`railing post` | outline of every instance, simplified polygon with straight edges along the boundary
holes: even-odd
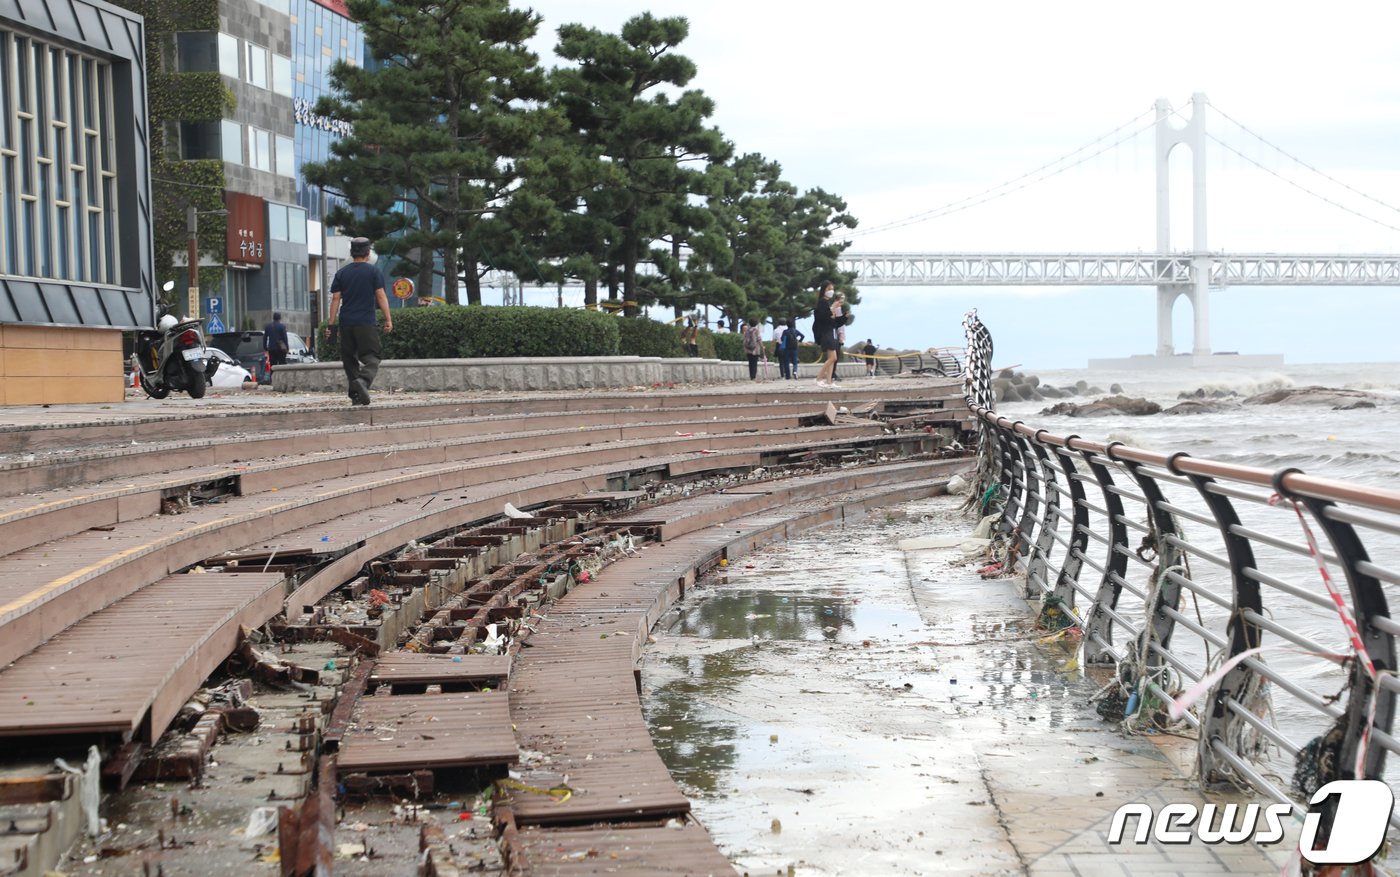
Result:
[[[1021,456],[1019,443],[1011,429],[998,424],[995,428],[997,432],[995,449],[999,456],[1002,475],[999,480],[1003,491],[1003,507],[1001,517],[996,526],[997,533],[1011,534],[1015,527],[1013,516],[1021,504],[1018,496],[1023,488],[1021,473],[1024,469],[1025,463]]]
[[[1035,463],[1035,455],[1029,441],[1013,428],[1013,438],[1019,448],[1023,471],[1025,476],[1024,499],[1021,516],[1014,531],[1017,555],[1023,557],[1029,554],[1031,549],[1030,536],[1035,523],[1037,510],[1044,495],[1043,476],[1039,467]]]
[[[1069,618],[1073,618],[1071,610],[1075,607],[1076,593],[1073,585],[1078,581],[1088,540],[1088,516],[1083,486],[1076,477],[1077,472],[1073,460],[1074,452],[1056,447],[1055,452],[1059,460],[1070,493],[1072,515],[1068,549],[1060,567],[1053,595],[1062,605],[1061,611]],[[1066,440],[1067,444],[1079,436],[1071,435]]]
[[[1227,628],[1229,644],[1225,660],[1259,646],[1262,639],[1262,629],[1244,619],[1243,613],[1246,609],[1262,615],[1262,599],[1258,583],[1243,574],[1246,569],[1257,568],[1250,540],[1234,532],[1241,522],[1229,498],[1210,489],[1214,478],[1181,472],[1177,461],[1190,455],[1178,452],[1168,459],[1168,470],[1188,479],[1198,491],[1213,517],[1223,539],[1232,581],[1232,608]],[[1230,739],[1231,725],[1243,721],[1228,708],[1227,701],[1232,695],[1246,691],[1251,685],[1256,672],[1243,660],[1221,678],[1210,693],[1201,717],[1198,753],[1200,774],[1204,783],[1224,782],[1232,769],[1229,764],[1218,760],[1213,748],[1216,741]]]
[[[1113,664],[1114,657],[1110,648],[1113,642],[1112,619],[1105,609],[1115,609],[1122,589],[1121,581],[1126,573],[1127,563],[1127,528],[1123,521],[1124,511],[1122,499],[1114,490],[1114,481],[1108,468],[1097,457],[1081,451],[1082,457],[1102,489],[1108,520],[1108,551],[1104,566],[1105,571],[1099,583],[1094,602],[1085,620],[1086,663]],[[1087,644],[1095,640],[1101,645],[1098,651],[1091,650]]]
[[[1369,564],[1369,556],[1364,544],[1349,523],[1330,517],[1327,512],[1335,505],[1330,501],[1300,496],[1300,501],[1325,533],[1342,565],[1350,592],[1353,616],[1361,642],[1377,673],[1392,671],[1396,668],[1396,649],[1393,637],[1377,628],[1374,618],[1390,616],[1381,581],[1362,570],[1362,564]],[[1380,779],[1383,773],[1386,751],[1384,747],[1372,744],[1367,747],[1362,777],[1355,776],[1355,764],[1370,717],[1371,699],[1375,698],[1374,726],[1390,732],[1396,706],[1394,692],[1375,685],[1360,661],[1353,661],[1350,668],[1351,682],[1346,712],[1346,728],[1337,765],[1340,774],[1334,779]],[[1282,487],[1285,475],[1294,470],[1285,470],[1274,477],[1276,492],[1286,496],[1290,495]]]
[[[1144,471],[1142,465],[1134,461],[1116,460],[1113,449],[1122,442],[1112,442],[1106,449],[1109,458],[1122,464],[1139,488],[1146,502],[1147,518],[1150,535],[1137,550],[1139,554],[1150,547],[1153,551],[1157,562],[1152,574],[1156,587],[1156,596],[1146,611],[1145,625],[1137,645],[1142,666],[1134,670],[1154,670],[1165,663],[1152,647],[1155,642],[1165,652],[1169,647],[1176,621],[1166,610],[1179,606],[1181,585],[1167,575],[1167,571],[1182,566],[1185,553],[1170,540],[1179,536],[1174,517],[1166,507],[1166,499],[1156,480]]]
[[[1035,541],[1028,558],[1025,595],[1029,597],[1032,593],[1031,588],[1034,581],[1040,580],[1039,592],[1044,593],[1050,590],[1047,574],[1050,554],[1055,543],[1054,529],[1059,507],[1059,489],[1054,470],[1049,463],[1048,454],[1039,438],[1039,431],[1031,446],[1041,463],[1044,510]]]

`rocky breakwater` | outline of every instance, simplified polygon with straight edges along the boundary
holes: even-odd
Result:
[[[1376,408],[1378,402],[1384,401],[1383,397],[1361,390],[1309,386],[1305,387],[1277,388],[1245,397],[1232,391],[1199,389],[1193,392],[1179,394],[1180,403],[1162,412],[1169,415],[1205,414],[1238,409],[1243,406],[1270,405],[1298,405],[1325,406],[1337,410],[1348,410]]]
[[[1047,408],[1039,412],[1044,416],[1093,417],[1114,415],[1145,416],[1160,413],[1163,408],[1158,404],[1142,398],[1127,397],[1120,394],[1105,397],[1082,404],[1073,402],[1062,402]]]
[[[1091,397],[1105,395],[1105,390],[1080,379],[1072,386],[1057,387],[1042,383],[1039,377],[1007,369],[1003,369],[993,380],[993,390],[997,402],[1038,401],[1086,396]],[[1108,392],[1114,394],[1122,394],[1121,385],[1112,384]]]
[[[1250,396],[1244,400],[1244,405],[1270,405],[1275,404],[1328,406],[1335,410],[1351,410],[1377,407],[1377,402],[1382,398],[1373,393],[1357,390],[1316,386],[1278,389]]]

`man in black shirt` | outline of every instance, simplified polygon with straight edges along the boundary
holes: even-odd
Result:
[[[272,366],[285,365],[289,346],[287,330],[281,319],[281,312],[274,312],[272,322],[265,325],[263,339],[264,349]]]
[[[340,326],[341,361],[347,377],[349,397],[355,405],[370,405],[369,389],[377,374],[382,352],[379,333],[375,323],[376,305],[384,317],[384,333],[393,332],[393,322],[385,290],[386,283],[382,272],[369,262],[371,243],[368,238],[352,238],[350,249],[352,261],[338,270],[330,287],[332,295],[327,336],[331,327]]]

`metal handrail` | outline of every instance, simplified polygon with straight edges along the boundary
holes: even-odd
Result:
[[[1055,605],[1083,629],[1084,664],[1112,665],[1127,702],[1148,703],[1157,721],[1166,721],[1163,705],[1195,680],[1212,677],[1212,686],[1184,718],[1198,736],[1198,769],[1203,782],[1248,786],[1306,813],[1310,790],[1332,779],[1386,779],[1387,751],[1396,748],[1393,728],[1400,682],[1394,674],[1400,625],[1387,608],[1400,581],[1400,492],[1309,475],[1295,469],[1271,470],[1055,434],[994,412],[990,335],[972,311],[965,320],[967,401],[979,424],[979,487],[997,484],[1002,502],[992,536],[1014,550],[1027,595]],[[1356,651],[1316,564],[1323,563],[1356,625],[1360,650]],[[1224,661],[1258,647],[1264,649],[1219,672]],[[1188,618],[1187,597],[1198,597],[1194,618]],[[1368,659],[1379,675],[1374,682],[1364,666]],[[1276,776],[1293,776],[1281,789]]]

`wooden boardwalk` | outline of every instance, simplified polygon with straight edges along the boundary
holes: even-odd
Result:
[[[520,764],[523,785],[536,791],[510,791],[508,799],[519,834],[519,867],[531,875],[612,873],[709,875],[735,873],[700,827],[688,821],[689,803],[652,746],[637,690],[636,667],[649,632],[661,613],[690,587],[701,569],[794,531],[865,512],[865,508],[932,495],[941,490],[952,467],[924,462],[863,469],[864,480],[837,472],[795,479],[781,488],[699,496],[637,514],[668,522],[708,518],[716,510],[766,499],[767,507],[755,514],[725,517],[723,526],[704,526],[611,564],[594,580],[559,599],[522,651],[510,684],[511,714],[523,751],[534,753],[533,761]],[[563,786],[572,793],[566,800],[539,792]]]
[[[236,648],[243,628],[258,628],[281,612],[294,621],[311,604],[407,543],[497,517],[506,503],[525,508],[590,492],[632,492],[639,480],[709,475],[821,457],[833,460],[876,445],[896,456],[929,446],[923,430],[894,435],[878,421],[829,416],[831,402],[854,407],[894,398],[904,405],[963,405],[946,384],[904,382],[845,391],[769,385],[733,392],[554,395],[351,409],[343,404],[217,410],[218,403],[142,407],[135,417],[118,410],[54,411],[28,420],[0,411],[0,737],[155,743],[185,702]],[[592,851],[636,873],[728,873],[724,860],[687,816],[690,806],[656,755],[638,704],[634,669],[650,624],[713,557],[859,510],[862,504],[932,490],[928,465],[902,463],[767,483],[663,505],[666,542],[622,563],[650,562],[628,588],[581,590],[548,611],[550,623],[532,638],[519,678],[504,657],[383,654],[338,746],[339,767],[346,773],[398,775],[428,769],[498,768],[518,762],[525,779],[511,792],[524,846],[540,864],[567,870]],[[248,557],[238,572],[186,573]],[[518,699],[532,690],[550,704],[547,710]],[[737,530],[713,524],[744,520]],[[601,820],[619,824],[580,830]]]
[[[235,647],[241,626],[258,627],[280,611],[283,575],[208,573],[170,576],[73,625],[0,672],[0,736],[113,733],[128,737],[143,728],[146,742],[151,744],[189,697]],[[160,635],[139,635],[141,630]]]

